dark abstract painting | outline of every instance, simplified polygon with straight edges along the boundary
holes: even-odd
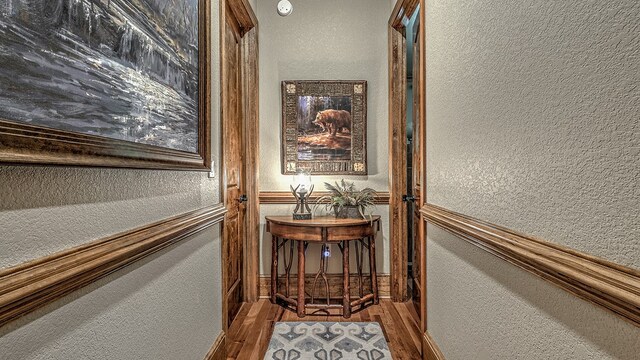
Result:
[[[198,151],[198,0],[0,0],[0,119],[21,123],[157,146],[194,153]]]

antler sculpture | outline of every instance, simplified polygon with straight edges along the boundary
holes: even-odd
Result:
[[[290,185],[291,190],[296,200],[296,207],[294,210],[293,215],[294,219],[311,219],[311,210],[308,204],[308,199],[312,193],[315,185],[311,185],[308,192],[306,190],[304,187],[298,191],[300,184],[294,188]]]

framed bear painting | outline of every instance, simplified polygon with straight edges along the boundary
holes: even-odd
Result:
[[[311,174],[334,175],[334,174],[367,175],[366,141],[367,87],[366,81],[282,81],[282,174],[294,174],[301,169],[307,170]]]

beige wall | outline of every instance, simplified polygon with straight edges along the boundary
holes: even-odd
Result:
[[[281,175],[280,155],[281,109],[280,84],[282,80],[366,80],[368,84],[368,120],[367,127],[369,176],[344,176],[361,188],[368,186],[380,191],[388,191],[388,132],[387,21],[392,8],[387,0],[357,0],[351,1],[329,0],[325,1],[293,1],[294,12],[286,17],[280,17],[276,12],[276,2],[259,2],[257,12],[260,30],[260,190],[288,190],[293,177]],[[382,265],[381,272],[389,273],[388,256],[388,206],[378,206],[374,213],[383,215],[384,221],[383,232],[378,238],[379,257]],[[263,274],[269,274],[270,241],[264,242],[265,231],[263,222],[261,241],[263,252],[261,270]],[[261,205],[261,216],[273,214],[290,214],[294,207],[286,205]],[[340,180],[343,176],[314,176],[313,181],[317,190],[322,191],[324,181]],[[337,263],[331,269],[336,271],[340,268]]]
[[[636,268],[640,267],[640,221],[638,216],[640,165],[640,41],[637,32],[640,4],[634,0],[586,4],[582,1],[544,1],[531,3],[495,1],[462,2],[445,0],[426,2],[428,199],[432,203]],[[640,351],[640,329],[432,226],[428,227],[428,328],[448,359],[635,359]]]
[[[281,110],[280,82],[284,80],[366,80],[368,84],[368,115],[367,123],[369,176],[347,176],[361,186],[367,185],[379,190],[388,190],[388,134],[387,21],[392,9],[385,0],[358,0],[350,1],[330,0],[326,1],[294,1],[294,12],[285,18],[276,14],[275,3],[259,2],[257,14],[260,28],[260,142],[262,151],[260,155],[260,190],[287,190],[293,177],[281,175],[280,154]],[[320,188],[324,181],[336,179],[341,176],[314,176],[313,180]]]
[[[221,331],[220,240],[220,227],[215,226],[130,266],[37,311],[0,328],[0,358],[13,359],[202,359]],[[15,166],[0,166],[0,269],[109,235],[219,202],[219,179],[209,179],[206,173],[115,169]],[[218,1],[213,1],[212,48],[213,94],[219,94],[218,73]],[[214,158],[219,158],[219,99],[212,98]]]
[[[32,313],[0,329],[0,353],[3,359],[19,360],[26,359],[105,359],[139,360],[144,359],[202,359],[221,331],[220,277],[215,275],[220,273],[219,246],[219,226],[215,226],[182,242],[104,278],[58,301]]]

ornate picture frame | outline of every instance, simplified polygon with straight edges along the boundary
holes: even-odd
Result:
[[[89,7],[83,1],[59,7],[56,2],[21,3],[0,14],[6,24],[7,35],[0,39],[0,47],[10,50],[0,54],[0,77],[6,88],[0,91],[0,164],[36,164],[153,169],[208,171],[211,165],[210,60],[210,0],[189,0],[175,8],[164,6],[161,1],[133,2],[125,7],[106,1],[93,2]],[[34,37],[28,42],[15,41],[25,32]],[[38,12],[39,6],[47,10]]]
[[[367,82],[363,80],[350,81],[342,80],[331,81],[323,80],[294,80],[281,83],[282,101],[282,174],[294,174],[302,168],[313,175],[367,175]]]

